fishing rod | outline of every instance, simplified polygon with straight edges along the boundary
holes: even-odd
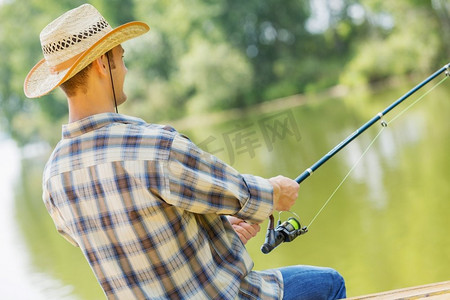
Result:
[[[295,179],[296,182],[300,184],[327,161],[379,120],[397,106],[412,95],[441,74],[445,72],[446,77],[450,76],[450,63],[448,63],[413,88],[382,111],[377,114],[363,125],[351,134],[316,162],[308,168]],[[276,228],[274,228],[274,218],[272,214],[269,218],[269,223],[264,244],[262,245],[261,250],[265,255],[284,242],[290,242],[295,239],[295,238],[308,232],[308,226],[302,226],[300,222],[297,218],[291,217],[286,221],[282,223],[279,219]],[[381,121],[381,125],[386,128],[387,122]]]

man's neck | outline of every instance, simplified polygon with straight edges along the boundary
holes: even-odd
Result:
[[[69,122],[71,123],[95,114],[110,112],[114,113],[115,109],[114,98],[113,98],[109,74],[105,72],[99,72],[103,70],[99,65],[100,62],[96,61],[90,71],[87,81],[84,86],[75,91],[74,95],[67,96],[69,111]]]
[[[69,117],[69,123],[71,123],[93,115],[103,113],[110,112],[115,113],[115,108],[111,100],[107,101],[101,101],[101,99],[97,99],[94,97],[85,97],[88,95],[83,95],[80,97],[68,97]]]

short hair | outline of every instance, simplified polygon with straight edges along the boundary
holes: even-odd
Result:
[[[89,70],[93,67],[91,62],[90,64],[76,74],[72,77],[60,85],[61,89],[65,92],[67,96],[74,96],[77,92],[78,89],[82,89],[82,92],[86,93],[87,91],[86,84],[89,74],[88,75]]]
[[[66,95],[70,97],[76,95],[77,91],[81,90],[81,92],[86,93],[87,91],[86,83],[89,76],[89,71],[92,67],[92,63],[90,63],[90,64],[76,74],[72,77],[60,85],[61,89],[65,92]],[[111,68],[115,68],[115,65],[113,59],[113,54],[112,50],[109,50],[106,54],[108,58],[112,60],[111,64]]]

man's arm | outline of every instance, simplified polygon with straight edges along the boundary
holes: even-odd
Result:
[[[214,213],[220,215],[231,215],[253,223],[259,223],[265,220],[273,212],[273,186],[268,179],[248,174],[242,174],[216,157],[203,151],[187,139],[181,136],[175,136],[172,143],[168,160],[160,169],[164,177],[164,185],[161,192],[162,199],[169,204],[197,214],[207,214]]]
[[[214,213],[224,215],[231,215],[253,223],[260,223],[276,210],[280,211],[289,210],[295,202],[298,195],[299,185],[293,180],[283,176],[279,176],[267,179],[248,174],[241,174],[230,166],[224,163],[214,156],[201,150],[187,138],[176,135],[172,142],[169,158],[166,166],[163,170],[166,174],[166,188],[162,195],[165,201],[170,204],[195,213],[203,214]]]

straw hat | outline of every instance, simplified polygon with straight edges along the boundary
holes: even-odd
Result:
[[[142,22],[130,22],[113,29],[97,10],[91,5],[85,4],[67,12],[52,22],[43,29],[40,35],[40,39],[44,58],[36,64],[26,77],[24,84],[24,91],[26,96],[30,98],[36,98],[45,95],[72,77],[96,59],[113,48],[125,41],[141,35],[145,33],[149,30],[149,26]]]

